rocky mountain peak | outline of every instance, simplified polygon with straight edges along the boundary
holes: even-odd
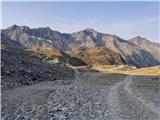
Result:
[[[83,31],[92,32],[97,32],[97,31],[91,28],[88,28]]]
[[[13,31],[26,32],[28,33],[32,30],[27,26],[22,26],[14,25],[12,26],[7,29],[6,29],[9,33],[9,31],[13,32]]]
[[[53,31],[50,27],[46,26],[48,27],[42,27],[36,28],[40,30]]]
[[[143,37],[141,36],[136,36],[135,39],[143,39]]]
[[[30,28],[26,26],[19,26],[20,29],[25,30],[30,30]]]
[[[19,27],[19,26],[15,24],[11,26],[10,25],[9,29],[15,29]]]
[[[150,41],[144,37],[140,36],[136,36],[136,37],[129,39],[129,41],[135,43],[139,44],[143,44],[145,42],[146,43],[150,43]]]

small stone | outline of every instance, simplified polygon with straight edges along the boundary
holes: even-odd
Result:
[[[31,70],[27,70],[28,74],[29,73],[33,72]]]
[[[67,110],[66,109],[65,107],[60,109],[63,111]]]
[[[53,106],[52,111],[53,112],[58,112],[60,110],[58,106]]]
[[[57,80],[57,78],[53,78],[52,80]]]

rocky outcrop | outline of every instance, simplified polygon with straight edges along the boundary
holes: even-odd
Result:
[[[2,30],[2,33],[9,37],[11,39],[18,42],[23,46],[27,48],[44,48],[48,47],[51,48],[55,48],[53,47],[60,49],[64,51],[66,51],[68,43],[68,42],[59,32],[51,30],[49,27],[40,28],[36,28],[32,29],[26,26],[20,26],[14,25],[6,29]]]
[[[138,36],[136,37],[128,40],[130,41],[130,42],[135,44],[139,47],[145,50],[152,55],[154,59],[160,61],[160,43],[158,43],[152,42],[147,39],[143,37]]]
[[[1,34],[1,45],[5,45],[19,48],[23,48],[24,47],[20,44],[19,43],[19,42],[13,40],[8,37],[2,33]]]

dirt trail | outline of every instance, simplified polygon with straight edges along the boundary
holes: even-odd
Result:
[[[110,108],[111,112],[110,110],[112,117],[112,119],[115,120],[121,120],[123,119],[119,117],[119,113],[118,112],[120,111],[119,100],[118,95],[119,87],[123,85],[124,83],[125,85],[126,80],[125,80],[123,81],[122,81],[114,85],[110,90],[109,95],[107,99],[107,101],[111,109]]]
[[[125,88],[124,86],[125,91],[127,91],[130,96],[136,101],[139,102],[149,109],[151,111],[155,113],[155,114],[159,114],[160,116],[160,112],[159,108],[156,107],[152,104],[154,103],[152,103],[149,101],[148,101],[141,97],[137,97],[132,91],[130,88],[130,86],[132,82],[132,77],[130,76],[126,78]]]
[[[112,120],[122,120],[126,119],[129,120],[136,119],[134,120],[141,119],[145,119],[149,120],[154,119],[152,120],[157,120],[160,118],[160,114],[158,108],[155,107],[151,102],[146,100],[141,97],[136,97],[136,96],[132,91],[130,88],[132,82],[132,78],[131,76],[127,76],[124,80],[114,85],[110,90],[110,92],[107,101],[110,107],[111,114]]]

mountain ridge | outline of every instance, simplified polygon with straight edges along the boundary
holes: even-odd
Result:
[[[101,47],[105,47],[116,52],[120,54],[127,63],[129,65],[140,67],[152,66],[159,65],[160,63],[160,43],[156,43],[152,42],[145,38],[140,36],[126,40],[116,35],[104,33],[97,32],[97,31],[91,28],[88,28],[84,30],[76,32],[71,33],[63,33],[56,31],[52,30],[51,28],[47,27],[30,28],[26,26],[22,26],[14,25],[10,27],[2,30],[2,34],[6,35],[9,38],[15,41],[16,41],[24,47],[27,48],[56,48],[65,52],[69,51],[73,51],[76,48],[86,48]],[[143,44],[138,44],[141,43]]]

